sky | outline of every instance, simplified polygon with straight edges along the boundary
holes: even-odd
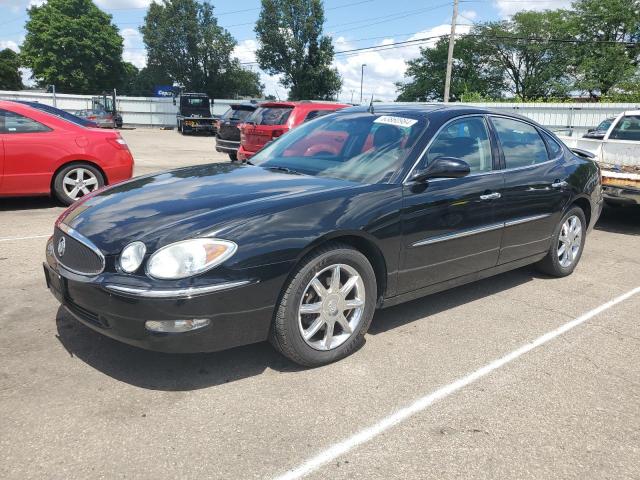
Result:
[[[325,33],[333,38],[336,54],[334,64],[344,81],[338,100],[359,102],[360,96],[361,65],[365,63],[363,79],[363,99],[394,100],[397,95],[395,83],[405,81],[406,61],[419,56],[419,47],[436,41],[405,45],[401,48],[389,48],[385,50],[339,53],[348,50],[378,46],[447,34],[450,30],[453,0],[325,0]],[[238,44],[233,54],[250,69],[259,70],[255,62],[257,43],[253,29],[259,13],[260,0],[212,0],[219,23],[233,35]],[[97,6],[110,14],[124,39],[124,59],[141,68],[145,65],[146,55],[141,35],[138,30],[144,19],[146,9],[152,0],[94,0]],[[570,7],[570,0],[460,0],[457,31],[464,34],[474,23],[502,19],[520,10],[531,9],[539,10]],[[24,38],[24,25],[27,19],[27,8],[47,0],[0,0],[0,50],[7,47],[17,51]],[[286,89],[279,84],[279,79],[260,71],[266,94],[271,94],[283,99],[287,96]],[[24,73],[27,83],[29,73]]]

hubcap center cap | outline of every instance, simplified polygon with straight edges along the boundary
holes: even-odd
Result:
[[[326,299],[325,310],[328,314],[332,316],[336,316],[339,312],[339,300],[337,296],[332,296]]]

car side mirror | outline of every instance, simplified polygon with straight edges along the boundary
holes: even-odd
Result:
[[[452,157],[438,157],[431,162],[426,168],[415,173],[411,178],[412,181],[420,183],[435,178],[461,178],[467,176],[470,172],[470,165],[466,162],[458,158]]]

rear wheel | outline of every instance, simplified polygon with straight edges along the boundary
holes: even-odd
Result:
[[[229,153],[228,155],[230,159],[232,162],[236,162],[238,160],[237,153]]]
[[[338,244],[333,244],[316,251],[300,266],[282,294],[272,328],[271,341],[280,352],[298,364],[312,367],[327,364],[348,356],[364,343],[364,338],[374,313],[376,301],[376,279],[372,266],[364,255],[349,246]]]
[[[562,218],[557,227],[552,238],[550,249],[545,258],[538,263],[538,268],[545,273],[558,277],[562,277],[571,274],[576,267],[581,257],[584,246],[587,225],[585,216],[583,210],[578,207],[572,207]]]
[[[54,192],[56,197],[65,205],[69,205],[95,190],[101,187],[105,184],[104,177],[98,169],[88,164],[81,164],[77,163],[66,166],[58,172],[54,180]]]

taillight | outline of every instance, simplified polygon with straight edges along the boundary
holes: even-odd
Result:
[[[284,134],[285,132],[285,130],[273,130],[271,136],[272,134],[272,138],[276,138]]]
[[[121,137],[108,137],[107,140],[111,145],[119,149],[125,150],[129,150],[128,146],[125,140]]]

